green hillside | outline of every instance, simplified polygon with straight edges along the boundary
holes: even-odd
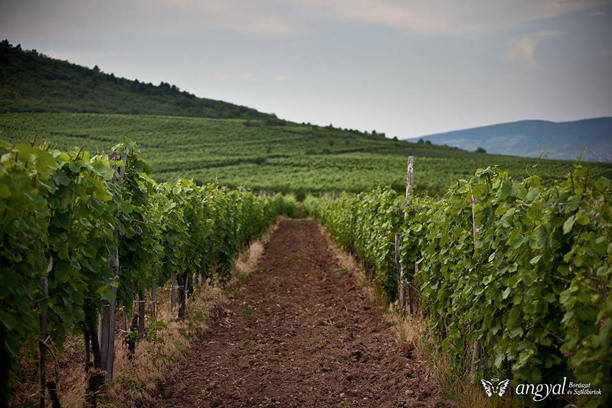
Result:
[[[140,145],[153,167],[153,176],[160,181],[188,177],[202,183],[215,180],[227,185],[279,191],[310,192],[316,193],[335,189],[354,192],[366,190],[382,185],[389,185],[398,190],[404,189],[407,155],[415,156],[415,186],[418,190],[439,193],[459,178],[468,178],[478,168],[496,165],[518,178],[538,173],[546,183],[564,176],[573,166],[573,162],[543,160],[467,152],[458,148],[386,139],[383,134],[363,132],[291,123],[252,109],[214,100],[202,99],[163,82],[158,86],[120,78],[100,71],[49,58],[34,50],[26,51],[5,41],[0,43],[0,138],[11,142],[35,140],[39,142],[48,141],[62,149],[80,146],[95,152],[105,152],[125,135]],[[594,175],[612,176],[612,165],[588,163]]]
[[[189,177],[201,182],[216,180],[224,184],[276,191],[307,191],[314,192],[334,190],[361,191],[380,185],[390,185],[399,190],[404,188],[407,155],[415,155],[415,181],[417,189],[438,193],[459,178],[467,178],[478,168],[497,165],[519,179],[530,174],[539,174],[546,182],[561,177],[570,170],[575,162],[533,159],[486,154],[473,153],[454,148],[386,139],[380,135],[370,135],[327,127],[294,124],[274,125],[261,121],[134,115],[107,115],[64,113],[9,113],[0,115],[0,138],[9,141],[27,141],[35,138],[37,142],[49,141],[62,148],[83,146],[94,152],[105,152],[123,136],[128,136],[138,143],[152,166],[153,176],[160,181]],[[586,163],[592,174],[612,177],[612,164]]]
[[[9,112],[77,112],[166,115],[217,118],[234,118],[275,120],[275,116],[258,112],[257,110],[220,101],[199,98],[170,84],[162,82],[159,86],[147,83],[125,79],[93,69],[50,58],[34,50],[26,51],[19,46],[12,46],[7,39],[0,43],[0,113]]]

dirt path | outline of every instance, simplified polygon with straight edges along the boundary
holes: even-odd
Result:
[[[408,351],[397,344],[380,311],[340,268],[314,221],[292,220],[282,222],[267,245],[256,272],[252,273],[239,291],[232,296],[226,316],[215,323],[191,350],[186,363],[173,384],[166,384],[155,407],[258,407],[267,406],[290,407],[445,407]]]

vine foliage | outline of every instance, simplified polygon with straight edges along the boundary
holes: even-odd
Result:
[[[591,180],[586,169],[577,166],[563,181],[545,187],[536,175],[519,182],[496,168],[479,169],[470,180],[459,180],[439,201],[429,197],[414,197],[408,202],[392,190],[383,189],[351,196],[343,195],[336,201],[310,198],[305,201],[305,211],[320,218],[337,242],[375,270],[374,278],[393,300],[397,291],[397,276],[394,272],[393,234],[400,233],[402,265],[408,273],[407,282],[418,290],[420,304],[442,349],[454,356],[455,368],[464,370],[474,341],[480,345],[479,367],[485,376],[512,377],[512,385],[523,383],[559,383],[564,377],[602,389],[604,395],[577,397],[581,407],[601,406],[612,399],[612,298],[610,294],[610,280],[612,276],[612,184],[609,179]],[[473,237],[472,198],[477,235]]]
[[[95,367],[102,368],[97,341],[98,319],[105,305],[114,300],[129,309],[136,298],[152,287],[165,285],[173,274],[181,276],[200,273],[223,283],[228,281],[236,254],[265,231],[278,215],[295,212],[295,198],[281,196],[259,197],[249,191],[236,191],[214,184],[199,186],[190,180],[159,184],[149,177],[150,168],[133,142],[127,139],[113,148],[116,153],[125,153],[125,162],[104,155],[92,156],[86,151],[78,150],[64,152],[42,145],[0,143],[0,376],[0,406],[8,403],[11,382],[18,376],[17,356],[23,347],[34,349],[40,341],[61,347],[66,335],[84,333],[87,354],[91,347]],[[39,318],[43,310],[47,311],[49,336],[41,340]],[[112,268],[110,260],[119,253],[120,269]],[[48,280],[48,295],[43,294],[42,278]],[[116,167],[125,167],[123,177],[117,177]]]

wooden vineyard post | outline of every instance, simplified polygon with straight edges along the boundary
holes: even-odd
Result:
[[[174,313],[176,302],[176,281],[177,283],[176,274],[172,272],[171,281],[171,313],[174,317]]]
[[[125,308],[126,307],[122,307],[122,331],[125,338],[128,334],[127,319],[127,314]]]
[[[179,320],[184,320],[186,313],[186,296],[187,276],[187,272],[184,272],[178,276],[179,301],[179,305],[178,316]]]
[[[473,240],[474,250],[474,254],[476,251],[476,237],[478,233],[478,229],[477,225],[475,221],[475,204],[479,202],[474,198],[473,193],[472,187],[470,185],[471,201],[472,223]],[[470,370],[470,375],[473,380],[476,373],[476,369],[478,361],[478,353],[479,345],[477,340],[474,340],[472,347],[472,352]]]
[[[398,289],[399,293],[398,294],[399,303],[401,312],[403,313],[405,309],[405,293],[402,289],[403,284],[402,281],[402,271],[400,261],[401,254],[400,249],[399,238],[399,234],[396,233],[394,236],[394,248],[395,252],[394,257],[396,265],[397,276],[398,280]]]
[[[416,293],[415,292],[414,307],[414,312],[416,313],[418,312],[419,304],[419,299],[416,295]],[[415,279],[418,274],[419,268],[419,261],[416,261],[414,264],[414,271],[415,269],[414,275]]]
[[[39,384],[40,388],[39,407],[44,408],[45,406],[46,373],[46,344],[48,335],[47,324],[47,320],[48,316],[47,307],[44,306],[39,302],[40,312],[40,320],[41,338],[39,344]],[[48,298],[48,281],[47,277],[41,278],[42,287],[42,291],[45,298]]]
[[[145,316],[146,302],[146,298],[144,294],[144,292],[143,293],[139,294],[138,307],[138,331],[139,337],[140,339],[144,338],[145,334]]]
[[[185,280],[187,297],[188,299],[192,295],[194,290],[193,285],[193,277],[191,273],[188,273]]]
[[[151,314],[154,318],[156,315],[156,288],[155,284],[151,287],[150,294],[150,300]]]
[[[476,368],[478,360],[478,349],[479,345],[478,341],[474,341],[472,347],[472,352],[471,350],[472,355],[470,367],[470,376],[473,380],[474,379],[476,372]]]
[[[337,190],[334,189],[333,192],[333,201],[336,201],[337,199]]]
[[[99,321],[99,342],[101,362],[101,369],[105,371],[107,381],[112,381],[113,375],[113,369],[115,354],[115,350],[114,346],[115,340],[115,321],[116,309],[117,287],[113,285],[112,290],[112,301],[103,301],[103,311]],[[117,182],[119,178],[123,176],[127,157],[126,153],[112,153],[108,155],[109,160],[113,161],[120,160],[124,166],[117,166],[111,163],[111,167],[115,170],[112,182]],[[114,232],[115,248],[115,253],[110,255],[110,263],[117,280],[121,273],[119,257],[119,230],[117,227]]]
[[[405,280],[406,272],[400,262],[400,278],[398,286],[399,290],[400,308],[404,311],[406,307],[406,287]],[[408,159],[407,170],[406,187],[405,200],[408,201],[410,197],[413,183],[413,175],[414,161],[413,156],[409,156]],[[413,307],[413,295],[410,286],[408,288],[408,298],[410,310],[411,315],[414,312]],[[404,217],[407,218],[409,213],[405,212]]]

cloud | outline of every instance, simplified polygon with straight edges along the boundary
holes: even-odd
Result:
[[[382,25],[405,31],[415,32],[423,34],[480,35],[496,31],[514,28],[530,21],[556,17],[566,13],[591,8],[598,5],[609,3],[609,0],[524,0],[502,1],[464,0],[459,2],[455,0],[442,0],[431,2],[416,0],[300,0],[304,3],[323,9],[328,17],[349,21]]]
[[[273,79],[279,82],[284,82],[292,78],[290,74],[275,74],[274,76],[273,74]]]
[[[513,62],[525,64],[529,67],[533,67],[537,65],[537,62],[535,58],[535,52],[539,45],[544,41],[558,36],[562,32],[554,31],[545,31],[541,32],[527,34],[517,38],[511,39],[508,44],[508,48],[504,54],[504,59],[509,62]]]
[[[250,81],[256,77],[250,72],[237,73],[217,72],[212,74],[215,81],[220,82],[231,82]],[[268,80],[271,79],[277,82],[284,82],[290,80],[292,77],[292,75],[283,73],[284,74],[272,74],[267,76]]]
[[[24,27],[31,33],[44,37],[67,34],[82,37],[103,33],[121,37],[139,36],[186,35],[199,35],[215,31],[226,31],[249,35],[268,36],[286,36],[296,33],[298,24],[295,17],[276,6],[280,0],[247,1],[243,0],[134,0],[127,1],[115,0],[96,1],[92,0],[59,0],[44,2],[39,2],[24,0],[1,0],[0,5],[0,33],[4,35],[23,31]]]
[[[221,82],[225,82],[229,80],[230,80],[231,76],[229,74],[225,73],[214,73],[213,76],[214,79]]]
[[[600,50],[599,54],[603,57],[608,58],[612,58],[612,48],[604,48]]]
[[[60,0],[41,2],[30,0],[1,0],[0,5],[0,33],[11,36],[27,27],[29,32],[40,37],[71,35],[80,37],[97,36],[102,33],[111,33],[117,37],[174,35],[199,35],[216,31],[225,31],[248,35],[284,37],[307,31],[316,31],[322,23],[349,23],[379,25],[403,31],[425,34],[460,35],[482,35],[496,31],[516,28],[530,21],[555,17],[570,12],[589,9],[602,4],[609,4],[609,0],[523,0],[501,1],[479,0],[439,0],[432,2],[417,0],[158,0],[132,0],[127,2],[119,0]]]
[[[216,72],[218,73],[213,73],[213,77],[216,81],[221,82],[231,82],[244,81],[248,81],[254,78],[253,74],[249,72],[245,72],[237,74],[235,74],[224,72]]]
[[[278,0],[250,1],[242,0],[151,0],[146,3],[159,3],[167,13],[163,18],[177,19],[184,29],[199,31],[219,29],[246,34],[271,35],[284,35],[296,33],[296,25],[291,16],[281,13],[275,5]]]

